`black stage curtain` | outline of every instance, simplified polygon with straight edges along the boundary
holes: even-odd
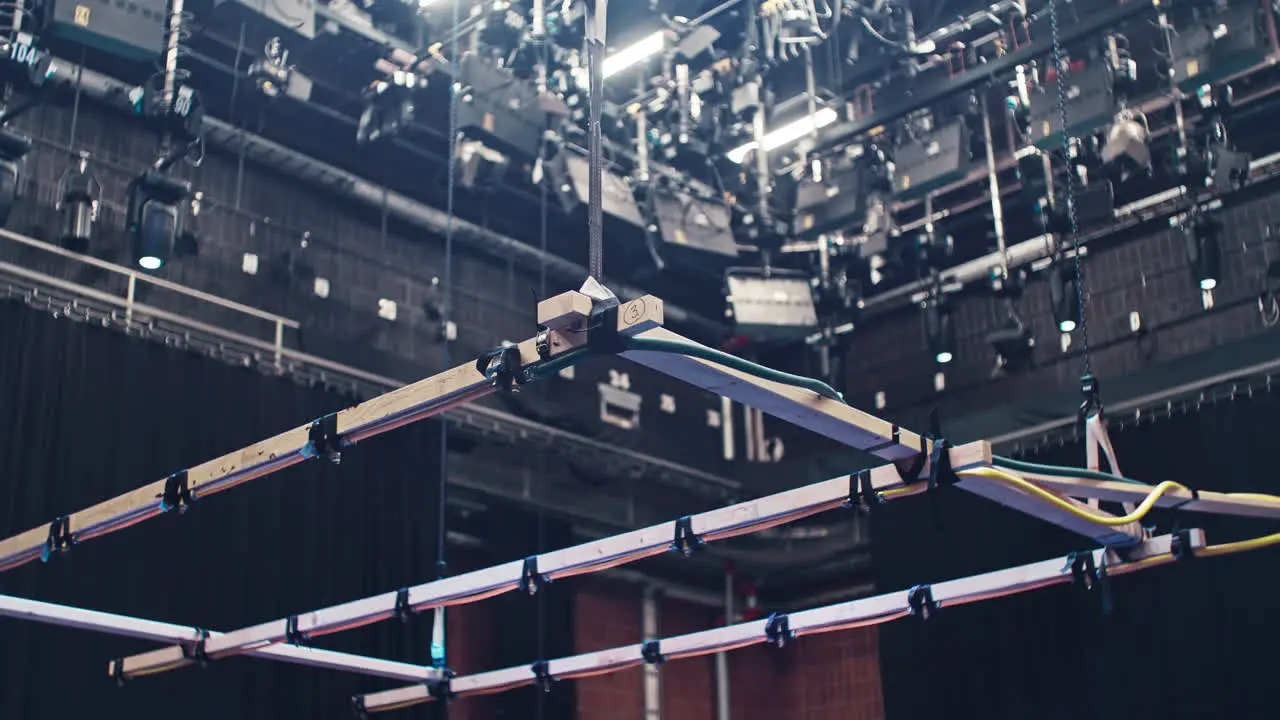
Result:
[[[1280,623],[1275,619],[1273,594],[1280,585],[1274,572],[1280,551],[1271,549],[1222,558],[1194,560],[1111,580],[1114,610],[1104,618],[1098,593],[1067,585],[952,609],[944,608],[926,622],[907,619],[882,627],[880,647],[887,715],[891,719],[941,717],[1032,719],[1072,718],[1259,718],[1276,716],[1271,672],[1280,656]],[[876,512],[873,529],[879,588],[889,591],[1048,558],[1090,545],[1080,537],[948,487],[933,499],[896,500]],[[1280,422],[1280,399],[1266,393],[1208,407],[1197,412],[1113,433],[1124,474],[1145,481],[1176,480],[1196,489],[1280,493],[1275,428]],[[1276,532],[1276,523],[1164,511],[1150,517],[1164,531],[1176,525],[1205,528],[1211,544]],[[1082,446],[1067,445],[1027,457],[1033,461],[1080,465],[1084,458]]]
[[[227,631],[434,578],[439,468],[439,427],[432,423],[419,423],[348,449],[339,466],[315,460],[200,501],[186,515],[170,514],[81,545],[43,565],[37,562],[0,575],[0,593]],[[348,405],[351,399],[93,326],[50,317],[13,302],[0,302],[0,534],[6,536],[32,527]],[[108,659],[154,648],[155,644],[0,618],[0,718],[82,719],[91,717],[216,719],[351,718],[350,695],[393,686],[395,682],[250,658],[229,658],[204,669],[186,668],[116,686],[105,674]],[[418,663],[429,662],[430,613],[405,626],[387,623],[316,639],[316,646]],[[403,711],[398,717],[425,717],[431,710]]]

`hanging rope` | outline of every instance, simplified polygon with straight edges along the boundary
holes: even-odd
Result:
[[[1083,273],[1083,262],[1080,250],[1078,217],[1075,199],[1075,175],[1071,168],[1072,147],[1068,127],[1066,76],[1068,71],[1064,64],[1057,12],[1057,0],[1050,0],[1048,6],[1053,62],[1056,74],[1058,107],[1062,136],[1062,148],[1067,171],[1065,194],[1066,208],[1070,222],[1071,244],[1074,256],[1074,271],[1079,312],[1079,324],[1083,362],[1083,376],[1092,375],[1086,307],[1088,294],[1085,289]]]

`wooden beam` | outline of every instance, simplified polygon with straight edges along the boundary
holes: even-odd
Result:
[[[1154,505],[1160,508],[1175,508],[1185,511],[1269,519],[1280,519],[1280,497],[1246,494],[1236,494],[1207,491],[1198,491],[1198,497],[1187,491],[1174,489],[1163,495]],[[1017,475],[1044,488],[1072,498],[1094,498],[1105,501],[1121,503],[1140,503],[1149,493],[1152,487],[1140,484],[1053,475],[1031,472],[1016,471]]]
[[[931,447],[919,435],[836,400],[824,397],[806,389],[757,377],[704,359],[669,353],[629,350],[621,355],[640,364],[762,411],[781,419],[886,460],[897,461],[911,458]],[[689,340],[662,327],[653,327],[636,334],[640,337],[694,344]]]
[[[437,414],[459,404],[474,400],[496,391],[472,361],[336,413],[337,443],[345,446]],[[309,459],[309,423],[187,469],[187,482],[192,499],[200,499]],[[158,481],[72,514],[66,520],[72,542],[81,543],[162,514],[166,479]],[[50,532],[48,524],[0,541],[0,572],[40,558]],[[536,337],[518,344],[521,363],[526,366],[537,364],[584,345],[585,336],[552,330],[546,333],[547,357],[540,356]],[[546,302],[559,303],[564,314],[582,306],[577,293],[566,293]]]
[[[1133,522],[1123,526],[1109,526],[1089,521],[1022,490],[997,480],[981,477],[967,476],[960,479],[957,486],[967,491],[1005,506],[1034,516],[1090,538],[1105,546],[1123,546],[1141,542],[1146,536],[1140,522]],[[1109,515],[1104,511],[1094,508],[1072,498],[1061,496],[1062,500],[1097,515]]]

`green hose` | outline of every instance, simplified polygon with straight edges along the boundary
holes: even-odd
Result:
[[[1086,478],[1105,481],[1115,481],[1145,486],[1149,486],[1147,483],[1117,475],[1080,468],[1033,463],[1000,456],[992,456],[993,464],[997,466],[1020,472],[1033,473],[1064,477]]]
[[[522,382],[529,382],[558,373],[565,368],[578,364],[587,358],[590,354],[590,349],[584,345],[566,351],[534,366],[526,368],[526,375]]]
[[[627,350],[646,351],[682,355],[707,360],[762,379],[806,389],[827,398],[845,404],[843,397],[828,384],[812,378],[791,374],[763,366],[727,353],[698,344],[657,338],[634,337],[624,340],[624,346]]]

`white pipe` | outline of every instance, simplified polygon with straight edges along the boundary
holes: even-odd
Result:
[[[191,642],[198,638],[195,627],[161,622],[9,596],[0,595],[0,616],[159,642]],[[351,671],[408,682],[434,681],[440,678],[440,672],[434,669],[392,661],[289,645],[274,645],[250,651],[250,655],[275,659],[315,667]],[[220,633],[209,631],[209,637],[218,637]]]
[[[1074,581],[1073,562],[1085,558],[1086,552],[1026,565],[797,612],[786,615],[787,632],[776,637],[781,643],[795,638],[881,624],[920,613],[926,619],[932,612],[947,612],[952,607]],[[760,619],[659,640],[659,651],[668,660],[696,657],[768,642],[770,620]],[[644,661],[640,643],[548,661],[545,668],[548,677],[562,680],[599,675],[641,665]],[[1172,554],[1174,536],[1164,535],[1130,546],[1123,556],[1116,549],[1102,548],[1087,552],[1095,567],[1104,567],[1110,577],[1177,561]],[[450,690],[459,697],[494,693],[532,684],[538,678],[532,666],[525,665],[451,679]],[[420,684],[363,696],[366,710],[373,712],[402,708],[433,700],[429,688]],[[1204,532],[1192,529],[1188,538],[1192,551],[1204,548]]]
[[[731,714],[729,673],[727,652],[719,652],[715,658],[716,707],[717,720],[730,720]],[[730,627],[734,622],[734,576],[731,568],[726,568],[724,586],[725,625]]]
[[[990,111],[988,101],[984,98],[981,105],[987,171],[995,235],[1001,268],[1007,276],[1009,269],[1009,262],[1002,205],[995,152],[992,137]]]
[[[659,666],[647,663],[644,668],[644,720],[661,720],[661,676]],[[642,637],[646,641],[659,639],[659,619],[657,593],[654,587],[648,586],[643,589],[642,600]]]
[[[182,25],[184,10],[184,0],[169,0],[170,5],[169,11],[163,73],[163,96],[166,107],[172,107],[176,89],[179,54],[183,30]]]

